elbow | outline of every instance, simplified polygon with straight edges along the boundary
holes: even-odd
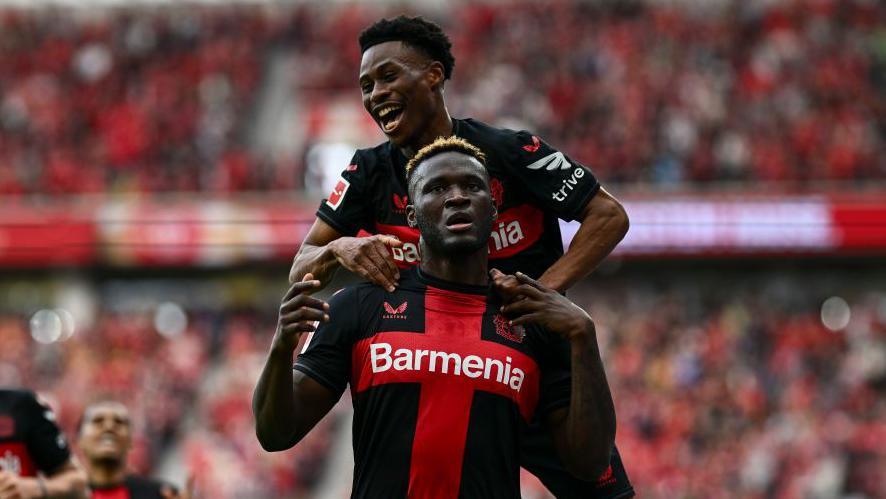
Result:
[[[614,198],[610,197],[607,201],[605,211],[606,216],[609,220],[616,238],[616,243],[621,241],[625,236],[629,230],[630,224],[628,215],[622,204]]]
[[[293,447],[298,442],[270,434],[270,432],[264,431],[258,427],[256,429],[256,436],[263,450],[270,452],[277,452],[287,450]]]

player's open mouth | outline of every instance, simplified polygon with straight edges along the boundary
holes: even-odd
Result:
[[[464,232],[470,230],[473,226],[473,218],[469,215],[465,213],[456,213],[447,218],[446,223],[446,228],[452,232]]]
[[[403,115],[403,106],[396,104],[387,104],[382,106],[375,112],[376,118],[385,134],[391,134],[398,126]]]

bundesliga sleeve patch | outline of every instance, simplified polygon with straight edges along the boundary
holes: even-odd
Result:
[[[336,185],[331,194],[327,197],[326,203],[331,209],[336,210],[341,203],[350,185],[349,181],[341,177]]]

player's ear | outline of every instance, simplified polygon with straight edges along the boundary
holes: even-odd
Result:
[[[410,228],[417,228],[417,222],[415,214],[415,210],[413,205],[410,204],[406,206],[406,215],[407,223]]]
[[[438,61],[432,61],[429,65],[426,71],[426,80],[429,86],[433,90],[437,90],[438,88],[442,88],[445,80],[445,71],[442,64]]]

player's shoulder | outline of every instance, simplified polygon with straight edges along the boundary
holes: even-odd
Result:
[[[372,147],[364,148],[359,148],[355,151],[352,163],[348,168],[364,168],[366,172],[378,168],[383,167],[390,164],[390,143],[386,141]]]
[[[29,409],[39,408],[43,406],[39,399],[38,395],[33,391],[25,389],[2,389],[0,392],[0,405],[11,409],[13,408],[22,409],[26,408]]]
[[[459,131],[470,140],[498,143],[502,144],[515,143],[532,136],[531,132],[524,130],[517,130],[509,128],[494,126],[473,118],[465,118],[459,120]]]
[[[375,305],[379,306],[385,301],[391,299],[393,295],[423,292],[424,286],[418,279],[414,268],[402,270],[396,288],[393,293],[378,285],[370,282],[361,282],[346,287],[334,294],[330,301],[330,306],[351,306],[358,305],[362,307],[367,305],[371,308]]]

